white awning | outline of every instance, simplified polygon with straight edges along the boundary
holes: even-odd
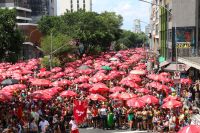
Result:
[[[200,70],[200,57],[178,57],[178,61],[187,65],[191,67],[193,67]]]

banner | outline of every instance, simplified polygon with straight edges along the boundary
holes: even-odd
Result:
[[[75,121],[79,124],[83,123],[86,117],[87,113],[87,107],[88,105],[86,100],[82,101],[74,100],[74,104],[73,111]]]

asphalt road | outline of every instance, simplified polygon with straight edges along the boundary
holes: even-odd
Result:
[[[80,133],[147,133],[147,131],[135,131],[121,130],[108,130],[96,129],[86,128],[83,128],[79,129]]]

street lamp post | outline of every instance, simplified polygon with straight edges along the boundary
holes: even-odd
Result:
[[[161,7],[165,9],[166,9],[166,12],[167,10],[170,14],[171,15],[173,16],[174,21],[175,33],[174,34],[175,38],[175,42],[176,54],[176,71],[178,71],[178,49],[176,45],[176,40],[177,42],[176,38],[177,40],[176,35],[176,29],[177,31],[176,26],[176,22],[174,14],[170,11],[172,10],[170,10],[164,6],[152,3],[153,2],[149,2],[144,0],[139,0],[139,1],[147,3],[153,5],[157,5],[155,6]]]

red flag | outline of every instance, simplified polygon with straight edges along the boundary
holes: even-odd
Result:
[[[73,110],[74,116],[75,121],[79,124],[83,123],[85,119],[87,112],[87,105],[88,105],[86,100],[82,101],[74,100],[74,106]]]

